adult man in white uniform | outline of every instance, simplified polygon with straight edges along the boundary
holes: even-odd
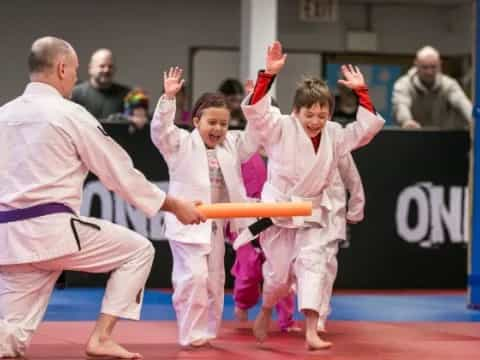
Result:
[[[124,199],[151,217],[161,210],[173,212],[183,224],[198,223],[205,220],[192,203],[168,196],[136,170],[126,152],[107,135],[95,119],[82,107],[68,100],[77,78],[78,58],[70,44],[58,38],[46,37],[34,41],[29,58],[30,82],[22,95],[0,108],[0,176],[2,184],[0,188],[0,311],[0,357],[16,357],[24,355],[33,334],[41,321],[57,278],[64,269],[91,272],[111,272],[103,301],[101,313],[86,346],[86,354],[94,356],[102,355],[123,358],[141,358],[140,354],[129,352],[111,339],[111,334],[118,317],[139,319],[143,289],[153,261],[154,249],[148,240],[136,233],[107,221],[79,216],[83,183],[89,170],[96,174],[108,188],[120,194]]]

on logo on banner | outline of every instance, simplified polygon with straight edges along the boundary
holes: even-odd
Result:
[[[81,216],[91,216],[93,203],[95,199],[99,202],[100,214],[100,218],[104,219],[131,229],[148,238],[153,241],[166,240],[165,235],[164,212],[160,212],[150,219],[141,211],[133,207],[116,194],[108,190],[101,182],[96,180],[86,183],[84,190],[81,211]],[[156,182],[157,186],[164,191],[168,191],[168,182]]]
[[[395,212],[395,220],[397,233],[404,240],[409,243],[417,243],[423,247],[427,247],[436,246],[447,243],[458,244],[464,244],[468,242],[467,220],[468,193],[466,187],[458,186],[452,186],[434,185],[428,182],[421,182],[406,188],[398,195]]]

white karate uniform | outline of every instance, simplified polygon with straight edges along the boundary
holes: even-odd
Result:
[[[338,265],[336,257],[340,241],[346,239],[346,232],[347,220],[351,223],[356,223],[362,221],[364,216],[365,196],[361,179],[357,168],[353,159],[352,155],[348,153],[340,159],[332,182],[326,189],[332,204],[332,222],[331,226],[336,230],[336,234],[326,246],[327,259],[326,264],[326,275],[325,282],[321,297],[322,302],[320,307],[318,329],[324,331],[327,318],[331,311],[330,302],[334,283],[337,275]],[[347,208],[347,190],[350,195]]]
[[[333,219],[332,204],[326,188],[332,182],[339,160],[354,149],[367,144],[384,125],[384,119],[360,106],[357,114],[357,121],[350,124],[344,129],[331,122],[326,123],[318,150],[315,154],[311,140],[305,132],[299,120],[293,115],[281,115],[270,106],[270,96],[266,95],[254,105],[248,105],[249,97],[244,100],[242,108],[250,126],[252,126],[265,149],[268,156],[268,177],[262,193],[262,201],[290,201],[307,200],[313,203],[313,216],[302,218],[274,219],[275,225],[266,230],[261,242],[266,258],[263,269],[264,277],[263,300],[264,306],[271,307],[283,296],[287,294],[293,281],[297,281],[298,305],[300,310],[310,309],[320,313],[322,301],[322,292],[326,281],[328,260],[337,253],[330,249],[330,243],[337,238],[337,229],[331,225]]]
[[[169,193],[178,196],[182,196],[208,203],[229,201],[244,202],[247,198],[241,176],[240,164],[251,156],[259,146],[243,131],[229,131],[224,142],[212,151],[207,149],[198,131],[189,132],[174,125],[175,101],[162,97],[159,101],[151,123],[151,132],[152,140],[163,156],[168,166],[170,178]],[[225,275],[224,270],[224,242],[223,221],[210,221],[197,225],[183,225],[174,218],[166,215],[166,231],[173,257],[172,283],[174,288],[173,303],[176,312],[180,344],[186,346],[199,339],[212,339],[216,337],[221,321],[223,308]],[[238,219],[230,222],[233,231],[239,231],[254,219]],[[212,176],[210,172],[219,170],[219,174]]]
[[[0,189],[0,212],[54,202],[61,203],[71,208],[75,214],[65,213],[51,214],[20,221],[0,223],[0,324],[0,357],[19,356],[25,353],[33,333],[41,321],[57,278],[63,270],[75,270],[89,272],[111,272],[102,305],[102,313],[133,319],[139,319],[144,286],[153,262],[154,250],[149,240],[126,228],[102,220],[79,216],[84,181],[90,169],[110,189],[118,193],[127,201],[151,216],[155,215],[164,202],[165,194],[135,169],[128,154],[106,134],[99,123],[83,107],[63,98],[55,88],[43,83],[31,82],[22,95],[0,108],[0,175],[2,182]]]

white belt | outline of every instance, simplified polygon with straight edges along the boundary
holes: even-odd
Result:
[[[332,204],[328,195],[325,191],[322,191],[321,195],[314,197],[310,197],[295,195],[291,195],[283,193],[269,183],[265,183],[262,192],[262,200],[268,202],[301,202],[308,201],[312,202],[313,209],[312,211],[312,215],[308,216],[296,216],[288,219],[278,218],[273,219],[274,223],[286,227],[298,227],[309,226],[309,224],[317,224],[323,227],[326,225],[326,214],[332,209]]]

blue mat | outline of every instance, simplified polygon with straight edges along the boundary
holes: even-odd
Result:
[[[433,321],[480,321],[480,311],[466,309],[466,295],[337,295],[332,298],[332,312],[329,319],[336,320],[379,321],[391,322],[404,321],[412,322]],[[104,289],[90,288],[69,288],[62,290],[54,290],[45,318],[48,321],[84,321],[95,320],[100,309]],[[144,298],[144,303],[141,320],[175,320],[175,315],[172,305],[170,292],[157,290],[146,290]],[[227,293],[225,299],[224,320],[233,320],[233,297]],[[259,304],[250,311],[249,317],[253,319],[258,312]],[[302,315],[297,312],[294,318],[302,320]]]

